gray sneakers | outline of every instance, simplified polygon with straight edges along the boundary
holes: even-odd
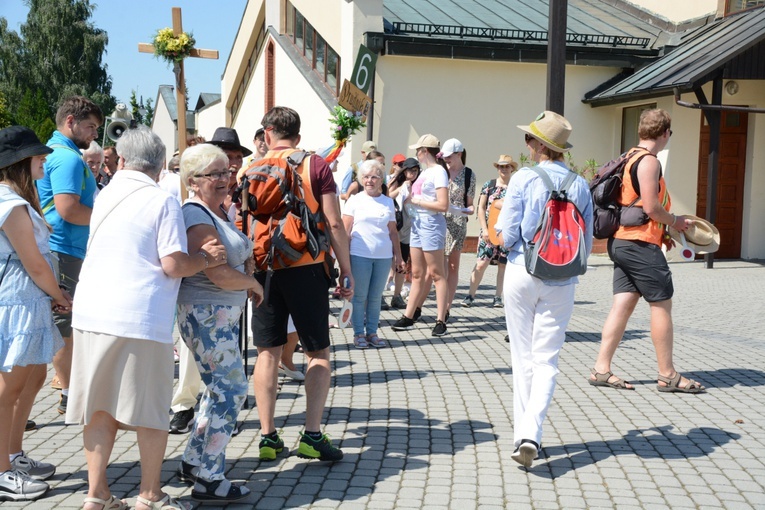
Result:
[[[35,480],[41,481],[46,480],[54,475],[56,471],[56,467],[52,464],[36,461],[27,457],[22,451],[22,454],[15,458],[11,463],[12,469],[16,471],[20,471],[25,473]]]
[[[0,473],[0,501],[6,500],[15,501],[27,501],[34,500],[45,494],[48,490],[49,486],[46,482],[35,480],[22,471],[13,470]]]
[[[467,295],[461,303],[461,306],[465,307],[469,307],[473,306],[475,299],[473,296]]]

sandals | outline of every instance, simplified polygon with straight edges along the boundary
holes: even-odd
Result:
[[[86,497],[83,502],[83,509],[85,504],[91,503],[103,506],[102,510],[126,510],[130,507],[124,500],[119,499],[112,495],[108,500],[92,497]]]
[[[628,387],[629,382],[623,380],[617,377],[615,381],[609,382],[612,377],[615,377],[611,371],[604,373],[598,373],[593,367],[590,372],[596,379],[587,378],[590,385],[608,387],[616,389],[630,390],[634,390],[634,387]]]
[[[160,501],[150,501],[140,496],[137,497],[137,502],[142,504],[148,507],[152,510],[191,510],[192,507],[186,503],[178,501],[166,494]]]
[[[369,345],[367,341],[367,338],[362,334],[363,335],[358,335],[354,336],[354,344],[355,348],[360,349],[366,349],[370,346]]]
[[[369,345],[376,348],[383,348],[387,347],[387,343],[383,340],[379,338],[377,334],[371,334],[367,335],[366,339]]]
[[[682,387],[679,386],[682,378],[680,372],[675,372],[675,374],[672,378],[659,375],[657,376],[658,381],[663,383],[666,385],[657,385],[659,392],[675,392],[695,394],[701,393],[706,391],[706,388],[698,382],[692,379],[689,379],[686,385]]]

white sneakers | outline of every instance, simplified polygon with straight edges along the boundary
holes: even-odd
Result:
[[[49,486],[46,482],[33,479],[26,473],[22,471],[14,470],[0,473],[0,500],[23,501],[35,500],[45,494],[48,490]]]

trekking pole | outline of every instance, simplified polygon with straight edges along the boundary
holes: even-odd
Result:
[[[249,381],[249,373],[248,366],[249,362],[248,335],[248,313],[250,302],[249,297],[245,301],[245,305],[240,320],[240,329],[239,346],[243,357],[245,376],[246,380]],[[248,223],[247,218],[249,211],[249,205],[248,201],[249,195],[246,185],[242,191],[241,200],[242,232],[245,236],[248,236]],[[249,400],[247,397],[243,405],[243,409],[249,409]]]

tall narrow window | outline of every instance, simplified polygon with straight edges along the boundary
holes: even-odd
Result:
[[[313,54],[314,56],[314,29],[310,24],[306,23],[305,26],[305,49],[304,53],[311,66],[314,67]]]
[[[265,87],[265,110],[266,112],[275,106],[275,52],[273,40],[269,40],[266,49],[266,71],[265,75],[266,80]]]
[[[638,131],[640,116],[643,111],[656,108],[656,103],[642,105],[633,107],[623,108],[621,152],[624,152],[635,146],[639,143],[639,136]]]
[[[315,61],[315,68],[317,72],[322,78],[326,83],[325,68],[325,56],[326,44],[323,38],[317,33],[316,36]]]
[[[339,57],[331,48],[328,48],[326,62],[326,81],[330,89],[334,91],[336,95],[339,94],[338,87]]]
[[[295,19],[295,44],[300,52],[304,53],[305,50],[304,45],[304,28],[305,22],[303,16],[298,12],[296,12]]]

